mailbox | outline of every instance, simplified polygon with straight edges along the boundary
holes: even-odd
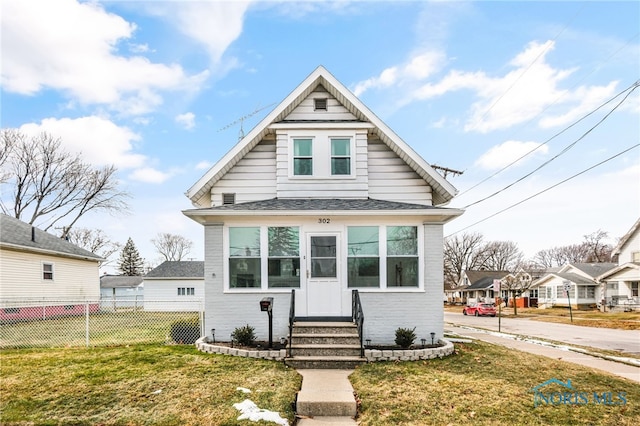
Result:
[[[272,311],[273,301],[273,297],[265,297],[260,301],[260,305],[261,311],[271,312]]]

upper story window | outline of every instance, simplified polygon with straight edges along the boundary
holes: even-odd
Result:
[[[42,264],[43,270],[43,280],[53,280],[54,278],[54,265],[51,263],[44,263]]]
[[[350,153],[351,143],[350,139],[346,138],[331,138],[331,175],[351,175],[351,157]]]
[[[313,139],[294,139],[293,144],[293,174],[296,176],[309,176],[313,174]]]

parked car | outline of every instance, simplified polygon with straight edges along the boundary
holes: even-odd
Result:
[[[464,315],[489,316],[496,317],[496,311],[495,307],[491,304],[487,303],[474,303],[464,307],[463,312]]]

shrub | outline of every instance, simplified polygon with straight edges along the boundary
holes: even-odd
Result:
[[[200,336],[200,327],[199,320],[196,319],[192,320],[180,320],[176,321],[171,324],[171,329],[170,334],[171,338],[175,343],[182,344],[191,344],[195,343]]]
[[[395,335],[396,335],[395,339],[395,343],[399,346],[405,349],[409,348],[412,345],[416,338],[415,327],[412,329],[404,328],[400,328],[396,329]]]
[[[247,324],[246,326],[236,328],[231,335],[234,341],[241,345],[247,346],[251,346],[256,337],[254,333],[255,329]]]

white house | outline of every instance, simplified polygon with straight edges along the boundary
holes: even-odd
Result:
[[[532,284],[532,289],[538,289],[538,308],[546,308],[561,306],[568,307],[570,302],[572,307],[579,308],[586,308],[595,307],[600,303],[603,293],[598,277],[616,266],[612,263],[576,263],[563,265],[557,272],[551,272],[544,275]]]
[[[611,254],[618,257],[618,263],[616,267],[599,276],[599,280],[605,284],[605,288],[602,299],[602,304],[603,308],[612,307],[623,305],[625,309],[640,309],[640,297],[639,293],[640,279],[640,219],[638,219],[629,231],[622,237],[617,246],[616,246]]]
[[[287,336],[292,290],[295,290],[295,318],[352,318],[352,290],[358,290],[364,313],[364,337],[374,343],[393,343],[397,327],[416,328],[417,338],[426,338],[433,332],[440,339],[443,334],[443,225],[461,214],[461,210],[442,207],[454,197],[457,190],[323,67],[318,67],[272,111],[188,190],[186,194],[196,208],[183,213],[204,226],[205,244],[204,278],[205,284],[205,330],[216,328],[216,336],[228,336],[236,328],[248,324],[255,327],[259,340],[267,336],[267,317],[258,304],[265,297],[273,297],[273,324],[275,336]]]
[[[145,275],[144,279],[145,289],[145,311],[171,311],[175,312],[188,311],[201,311],[204,298],[204,261],[165,261]]]
[[[100,278],[100,294],[101,304],[103,309],[134,308],[138,308],[142,309],[144,305],[144,281],[142,276],[136,276],[114,275],[103,274]]]
[[[91,302],[90,309],[97,310],[100,295],[99,274],[99,265],[104,259],[65,240],[50,234],[15,218],[2,214],[0,220],[0,320],[16,320],[85,313],[87,302]]]

